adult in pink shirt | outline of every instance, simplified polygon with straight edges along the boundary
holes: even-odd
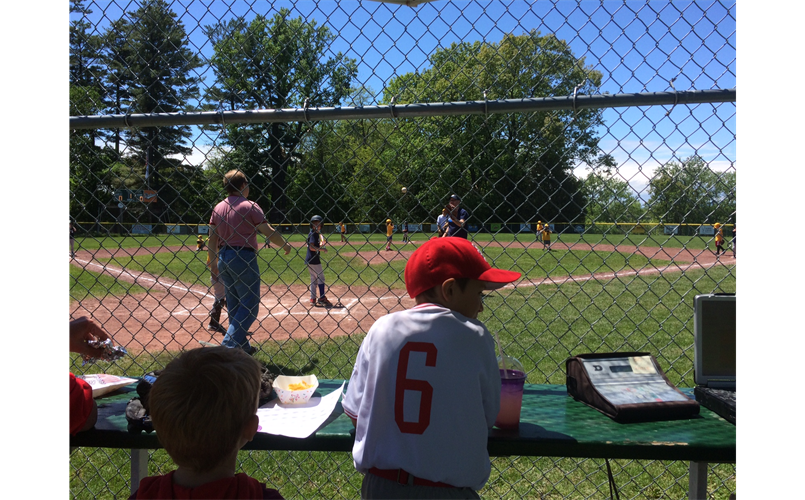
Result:
[[[246,176],[240,170],[231,170],[224,175],[224,186],[229,196],[214,207],[210,221],[210,236],[208,242],[209,264],[211,273],[217,274],[225,286],[229,323],[222,345],[232,348],[240,348],[252,355],[257,350],[249,344],[247,337],[249,329],[257,317],[260,301],[260,274],[257,258],[257,232],[263,234],[279,248],[284,249],[286,255],[290,253],[291,247],[277,231],[267,223],[263,210],[254,202],[248,200],[249,186]]]

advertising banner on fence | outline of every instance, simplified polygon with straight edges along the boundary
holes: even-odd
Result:
[[[198,234],[209,234],[209,226],[207,225],[199,225],[198,228]]]
[[[166,225],[167,232],[170,234],[180,234],[181,230],[179,225]]]
[[[531,224],[529,223],[521,223],[519,227],[519,231],[522,232],[530,232],[531,230]]]
[[[663,225],[664,234],[667,235],[677,235],[678,233],[679,226],[677,225],[665,225],[664,227]]]
[[[134,234],[151,234],[152,230],[152,225],[148,224],[134,224],[131,231]]]
[[[712,226],[708,225],[703,225],[698,227],[698,233],[699,235],[712,236],[715,234],[715,230]]]

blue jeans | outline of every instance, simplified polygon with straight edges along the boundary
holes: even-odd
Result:
[[[227,347],[249,349],[249,343],[247,338],[248,330],[257,318],[260,301],[260,275],[256,252],[223,248],[219,250],[219,258],[218,262],[219,276],[225,287],[229,322],[228,330],[221,344]]]

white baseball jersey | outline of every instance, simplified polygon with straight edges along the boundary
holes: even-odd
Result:
[[[421,304],[411,309],[390,314],[380,318],[371,328],[360,348],[342,406],[347,415],[357,420],[353,456],[356,470],[365,473],[374,466],[380,469],[402,469],[417,477],[480,490],[489,478],[491,466],[487,449],[488,431],[493,425],[499,411],[501,386],[493,338],[483,323],[436,304]]]

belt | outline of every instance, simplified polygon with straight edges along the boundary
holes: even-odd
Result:
[[[255,249],[251,247],[241,246],[230,246],[226,245],[222,247],[222,250],[227,250],[244,251],[255,252]]]
[[[415,477],[411,475],[403,469],[379,469],[374,467],[369,469],[369,473],[385,479],[406,485],[411,484],[420,486],[424,486],[448,488],[456,488],[455,486],[445,483]]]

